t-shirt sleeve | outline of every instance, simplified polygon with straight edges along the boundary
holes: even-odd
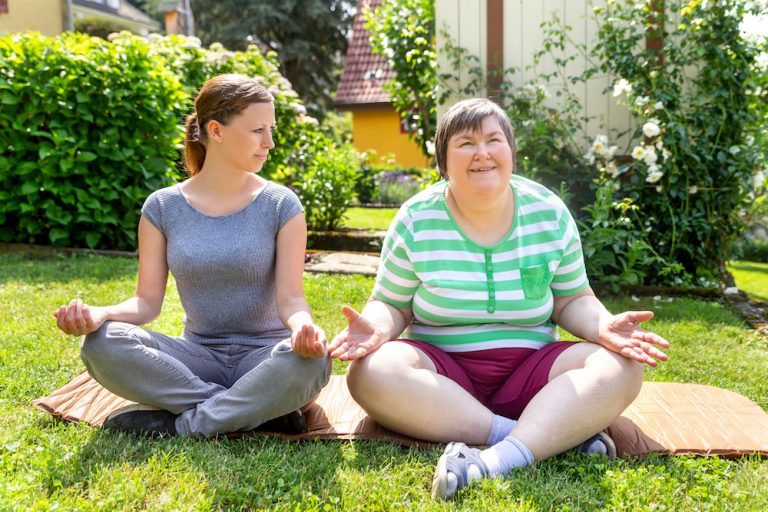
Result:
[[[277,213],[278,221],[278,230],[281,229],[286,222],[299,213],[303,212],[303,208],[298,197],[294,192],[284,186],[282,189],[283,193],[278,203]]]
[[[563,255],[555,271],[551,285],[553,296],[567,296],[575,294],[587,289],[589,285],[585,267],[581,243],[577,225],[567,208],[564,204],[559,222],[562,235],[562,242],[564,249]]]
[[[420,281],[414,270],[411,257],[413,242],[413,225],[408,207],[404,205],[400,209],[391,224],[383,243],[379,268],[372,294],[373,298],[402,309],[410,308],[415,293]]]
[[[155,226],[159,230],[164,233],[162,210],[162,207],[160,197],[160,191],[155,191],[145,200],[140,213]]]

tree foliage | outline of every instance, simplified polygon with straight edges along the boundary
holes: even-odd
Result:
[[[433,138],[436,124],[437,67],[435,45],[435,8],[433,0],[385,0],[382,5],[366,14],[366,28],[370,32],[371,45],[374,52],[386,56],[390,67],[396,76],[385,85],[385,90],[390,93],[393,106],[408,124],[411,137],[417,141],[424,154],[429,156],[431,152],[429,146]]]
[[[277,52],[282,72],[302,98],[309,111],[316,116],[321,116],[322,112],[331,108],[331,92],[335,89],[341,69],[341,60],[346,50],[348,33],[352,19],[354,2],[350,0],[283,0],[279,2],[268,0],[220,0],[216,2],[193,0],[192,4],[195,15],[197,34],[206,45],[218,41],[231,50],[242,50],[250,43],[258,44],[262,49]]]

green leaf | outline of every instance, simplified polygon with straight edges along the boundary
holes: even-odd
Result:
[[[89,151],[79,151],[76,157],[76,161],[81,162],[90,162],[98,158],[97,154]]]
[[[49,233],[49,239],[53,245],[63,245],[58,243],[65,241],[69,239],[69,233],[67,230],[60,228],[52,228]]]
[[[20,103],[20,99],[15,95],[7,91],[3,91],[0,94],[0,103],[7,105],[16,105]]]
[[[38,192],[39,190],[39,186],[37,183],[33,182],[27,182],[22,185],[21,190],[21,194],[27,196],[25,195],[30,195]]]
[[[87,245],[91,248],[96,248],[102,236],[98,233],[94,232],[90,232],[86,233],[85,237]]]

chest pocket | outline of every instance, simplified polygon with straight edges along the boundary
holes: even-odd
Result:
[[[546,263],[539,265],[520,269],[521,279],[521,283],[525,298],[532,300],[540,300],[545,296],[549,288],[551,277],[551,273]]]

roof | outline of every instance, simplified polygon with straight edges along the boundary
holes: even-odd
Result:
[[[160,24],[155,20],[139,9],[135,7],[126,1],[120,1],[118,9],[109,6],[104,2],[93,0],[73,0],[74,4],[101,12],[106,16],[116,17],[119,18],[155,28],[159,28]]]
[[[344,68],[334,101],[335,106],[349,106],[382,103],[390,103],[390,96],[382,87],[394,74],[388,64],[385,55],[373,55],[369,40],[369,33],[365,28],[362,14],[366,7],[374,8],[381,4],[381,0],[359,0],[356,13],[353,22],[353,30],[346,54]]]

